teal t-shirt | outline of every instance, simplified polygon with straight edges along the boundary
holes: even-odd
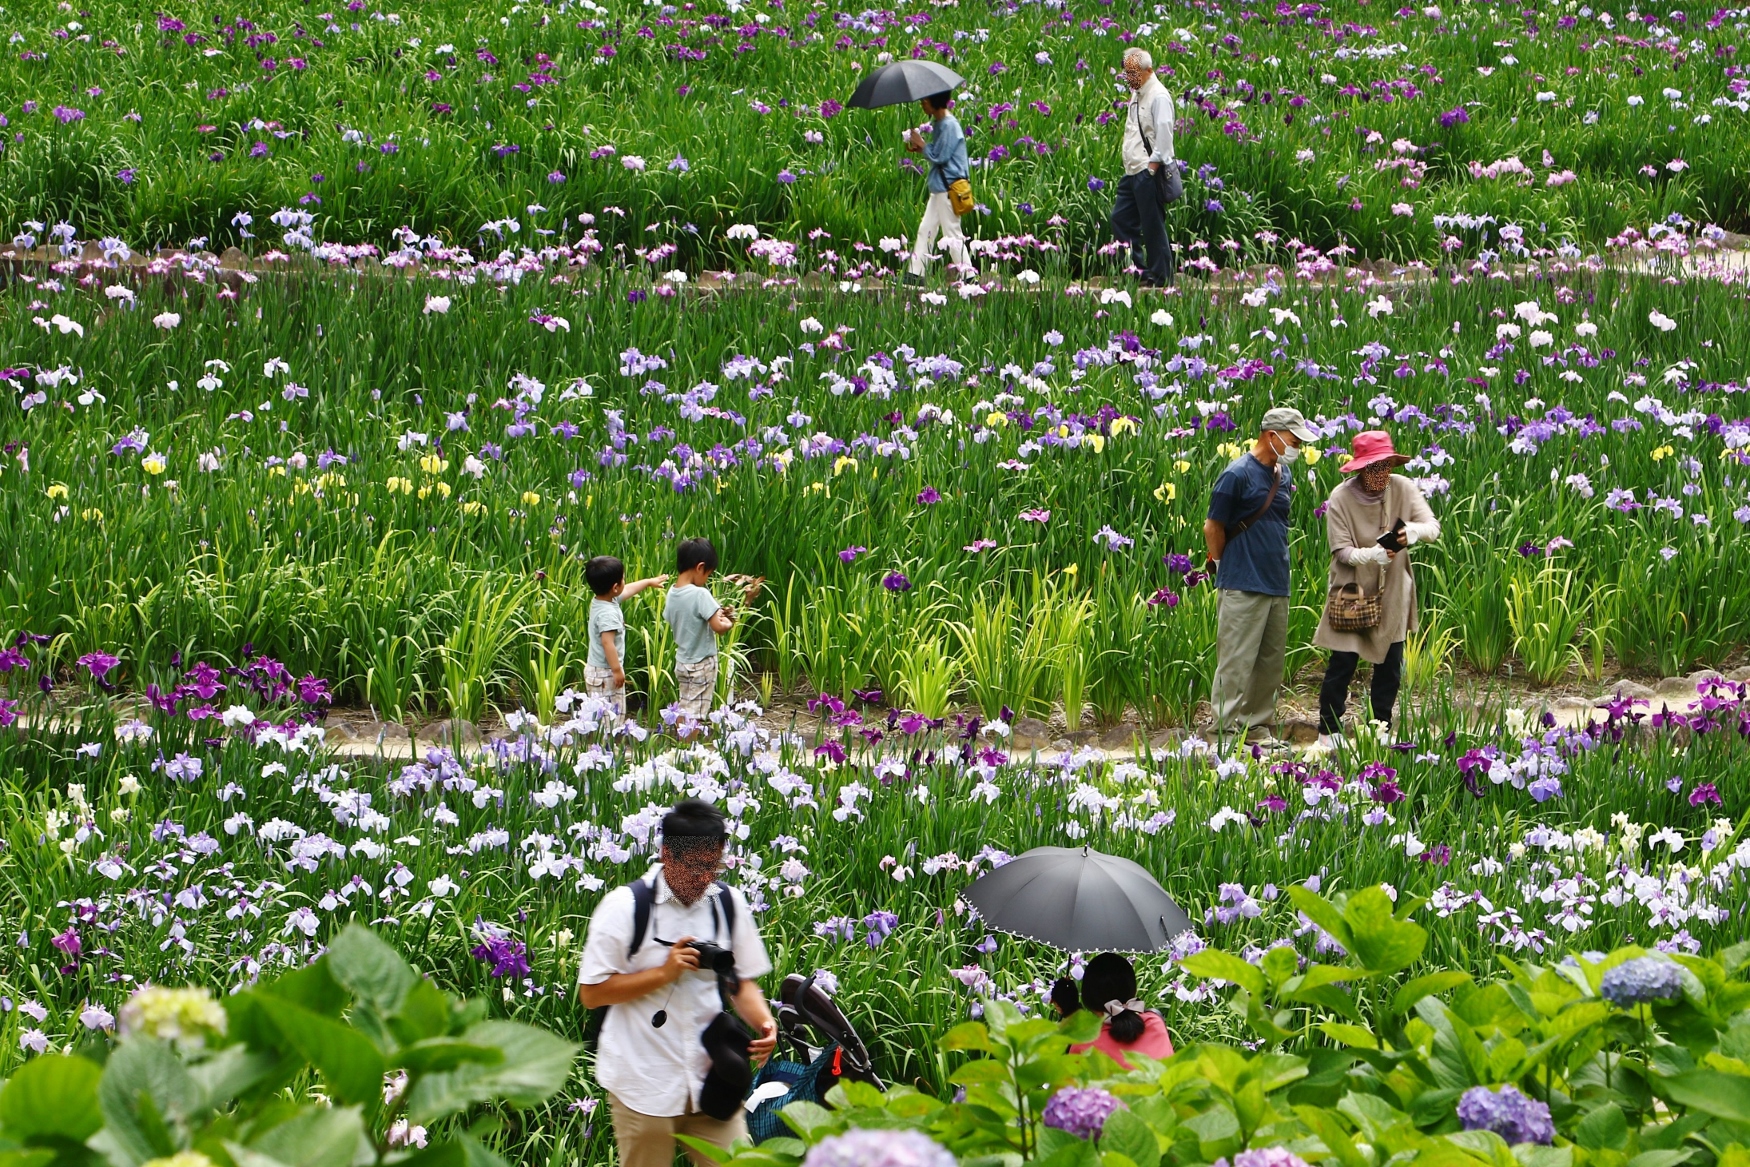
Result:
[[[625,622],[619,601],[596,598],[591,603],[588,620],[588,650],[587,663],[590,667],[605,668],[610,667],[601,639],[603,632],[616,632],[616,646],[622,667],[625,659]]]
[[[686,584],[671,588],[666,599],[664,615],[674,631],[678,663],[692,664],[715,656],[717,651],[716,635],[709,625],[709,620],[721,607],[707,588]]]

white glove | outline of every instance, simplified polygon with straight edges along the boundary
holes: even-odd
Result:
[[[1412,545],[1419,542],[1433,542],[1438,540],[1441,532],[1440,523],[1436,520],[1431,520],[1427,522],[1414,522],[1406,523],[1404,531],[1405,535],[1406,545]]]
[[[1384,566],[1391,562],[1386,548],[1375,546],[1350,548],[1345,553],[1345,558],[1348,565],[1353,566],[1366,563]]]

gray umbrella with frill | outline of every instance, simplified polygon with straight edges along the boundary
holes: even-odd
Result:
[[[1192,928],[1191,920],[1148,871],[1132,860],[1083,848],[1045,847],[1034,848],[976,880],[960,893],[989,927],[1067,951],[1140,953],[1166,950],[1177,935]]]
[[[872,109],[909,103],[925,97],[950,91],[964,84],[966,80],[953,70],[934,62],[908,59],[890,63],[871,72],[859,85],[847,103],[847,107]]]

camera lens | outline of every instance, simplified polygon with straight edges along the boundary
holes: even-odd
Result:
[[[700,967],[720,975],[730,975],[734,973],[735,960],[733,951],[710,942],[694,942],[692,946],[698,954]]]

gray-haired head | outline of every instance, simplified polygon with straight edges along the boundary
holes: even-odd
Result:
[[[1151,71],[1155,68],[1152,56],[1147,50],[1137,46],[1133,46],[1126,49],[1122,59],[1123,66],[1127,68],[1133,65]]]

